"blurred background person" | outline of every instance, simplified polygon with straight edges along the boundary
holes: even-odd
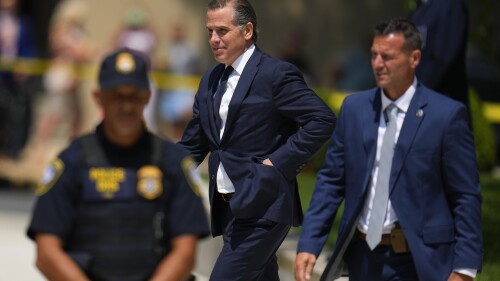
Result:
[[[466,72],[466,49],[468,37],[468,32],[469,18],[467,6],[465,0],[417,0],[417,7],[409,18],[417,27],[421,34],[423,42],[422,55],[421,61],[416,71],[417,76],[421,82],[430,88],[446,95],[465,104],[468,108],[468,86]]]
[[[309,60],[306,55],[304,50],[304,46],[306,42],[304,34],[298,30],[292,29],[286,33],[282,40],[279,52],[278,57],[285,61],[291,63],[297,67],[302,73],[306,81],[309,85],[317,85],[317,80],[309,64]]]
[[[169,37],[168,46],[166,50],[167,60],[167,71],[174,74],[181,75],[196,75],[201,73],[203,68],[198,48],[188,39],[187,28],[183,22],[177,22],[172,25]]]
[[[127,9],[123,17],[123,21],[122,25],[117,32],[114,44],[115,48],[119,48],[126,47],[144,53],[153,59],[153,67],[155,64],[153,56],[158,44],[158,37],[152,24],[150,21],[147,13],[145,7],[138,6],[138,3]]]
[[[84,22],[88,12],[88,7],[86,2],[82,0],[66,0],[59,3],[51,20],[49,36],[49,43],[50,57],[47,69],[43,78],[43,83],[45,95],[41,103],[41,110],[28,155],[36,164],[47,163],[54,154],[67,144],[69,140],[80,135],[82,130],[82,124],[81,89],[84,64],[91,62],[97,51],[97,47],[90,39],[84,27]]]
[[[30,73],[29,62],[22,61],[24,59],[35,58],[38,54],[35,38],[35,34],[32,23],[32,19],[27,16],[20,13],[20,2],[17,0],[0,0],[0,136],[0,155],[6,156],[12,158],[16,158],[26,143],[29,136],[32,116],[32,106],[33,98],[38,86],[37,81]],[[28,64],[28,68],[23,67]]]
[[[372,38],[367,36],[367,37],[359,40],[359,43],[355,44],[353,43],[351,47],[344,50],[333,56],[327,69],[328,85],[338,91],[342,91],[348,93],[362,90],[376,86],[370,62],[371,58],[370,48]]]
[[[166,91],[162,94],[158,104],[158,128],[161,135],[176,142],[181,140],[184,131],[192,116],[192,108],[194,100],[194,93],[189,90],[179,90]]]
[[[187,33],[187,28],[183,22],[175,22],[169,29],[169,33],[167,45],[165,49],[165,67],[166,75],[171,76],[170,83],[158,91],[158,95],[155,103],[150,105],[154,111],[154,121],[159,134],[174,141],[179,141],[187,124],[191,118],[195,92],[190,83],[191,79],[200,74],[203,66],[201,60],[199,49],[196,46],[190,39]]]

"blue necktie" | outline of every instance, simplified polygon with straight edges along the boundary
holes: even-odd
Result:
[[[227,88],[227,83],[229,76],[233,70],[233,67],[229,65],[225,69],[222,76],[221,77],[219,85],[217,89],[217,90],[213,96],[213,101],[214,111],[217,128],[220,130],[222,125],[222,121],[220,117],[219,111],[221,103],[222,98]]]
[[[379,166],[374,198],[368,225],[366,239],[369,246],[372,250],[378,245],[381,240],[383,226],[388,205],[389,193],[389,185],[391,170],[393,156],[394,154],[395,138],[397,126],[397,106],[392,102],[386,109],[385,111],[388,116],[386,130],[384,135],[380,153]]]

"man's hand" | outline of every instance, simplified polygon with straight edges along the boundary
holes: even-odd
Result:
[[[261,163],[268,166],[273,166],[273,164],[269,158],[267,158]]]
[[[313,268],[316,262],[316,256],[310,253],[305,252],[301,252],[297,254],[295,261],[294,268],[295,276],[295,280],[300,281],[310,280],[312,276],[312,274]]]
[[[474,278],[467,275],[455,272],[452,272],[448,279],[448,281],[473,281],[474,279]]]

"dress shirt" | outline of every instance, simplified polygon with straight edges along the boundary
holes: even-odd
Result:
[[[415,77],[412,84],[401,97],[394,101],[390,100],[381,88],[381,100],[382,108],[380,116],[380,121],[378,129],[377,147],[375,160],[372,171],[371,179],[367,196],[364,205],[360,219],[358,223],[358,228],[361,232],[366,233],[368,227],[369,217],[370,217],[375,193],[375,189],[379,168],[380,152],[384,135],[386,130],[386,122],[384,116],[384,112],[389,104],[394,103],[398,109],[397,118],[397,122],[395,138],[395,144],[397,142],[406,113],[416,90],[417,80]],[[394,227],[394,225],[397,220],[397,216],[389,199],[382,233],[385,234],[389,233]]]
[[[230,102],[234,93],[236,87],[243,71],[248,61],[253,53],[255,49],[255,45],[252,44],[241,56],[236,59],[231,66],[235,69],[233,71],[229,76],[227,83],[226,91],[224,92],[219,110],[219,114],[221,119],[220,139],[222,139],[226,124],[229,107]],[[217,176],[217,189],[219,193],[231,193],[235,191],[234,186],[232,182],[226,172],[221,162],[218,167]]]

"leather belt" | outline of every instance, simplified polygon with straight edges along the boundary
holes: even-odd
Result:
[[[391,234],[383,234],[381,238],[381,240],[378,245],[382,245],[386,246],[391,245]],[[358,233],[361,240],[366,240],[366,234],[361,232],[358,229]]]
[[[405,254],[411,252],[407,241],[402,230],[399,226],[399,224],[396,224],[396,227],[392,229],[390,234],[383,234],[380,242],[378,245],[388,246],[392,246],[393,252],[397,254]],[[359,239],[366,240],[366,234],[361,232],[358,230]]]
[[[228,203],[230,201],[234,194],[234,192],[230,193],[219,193],[221,196],[223,200],[223,201]]]

